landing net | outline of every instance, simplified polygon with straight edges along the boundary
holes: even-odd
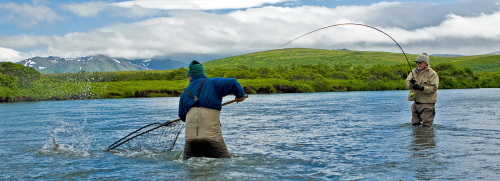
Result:
[[[144,151],[156,153],[160,153],[170,151],[174,148],[177,139],[180,133],[184,127],[184,123],[180,121],[175,120],[163,124],[159,123],[153,123],[145,126],[137,130],[122,138],[108,147],[106,151],[118,152],[131,151],[135,151],[140,152]]]

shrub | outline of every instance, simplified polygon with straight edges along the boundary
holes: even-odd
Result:
[[[23,66],[23,65],[10,62],[0,62],[0,73],[4,74],[11,77],[17,77],[20,86],[27,88],[32,82],[36,81],[39,77],[40,77],[41,73],[32,68]]]

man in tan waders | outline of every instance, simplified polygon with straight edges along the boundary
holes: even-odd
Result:
[[[241,85],[233,78],[207,78],[203,67],[199,62],[194,60],[190,64],[187,72],[187,76],[190,82],[188,86],[180,96],[179,105],[179,118],[186,123],[185,138],[184,159],[188,159],[192,157],[228,158],[231,158],[222,136],[220,120],[220,111],[222,107],[222,98],[227,95],[232,94],[236,96],[236,102],[242,102],[245,98],[245,93]]]
[[[409,101],[414,101],[411,107],[412,113],[412,118],[411,123],[416,126],[421,125],[426,127],[430,127],[433,123],[434,118],[435,114],[435,103],[437,99],[437,91],[439,83],[439,78],[437,73],[433,70],[431,68],[429,64],[429,56],[425,53],[420,54],[416,60],[417,66],[408,76],[406,82],[406,87],[410,89],[410,94],[408,98]]]

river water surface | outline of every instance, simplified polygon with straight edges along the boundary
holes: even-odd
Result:
[[[137,128],[153,122],[163,122],[177,118],[178,97],[164,98],[111,99],[14,103],[0,104],[0,180],[26,180],[39,179],[70,180],[235,180],[428,180],[495,180],[500,178],[500,89],[467,89],[463,90],[439,90],[434,126],[430,128],[410,126],[410,102],[406,101],[408,91],[351,92],[288,94],[252,95],[244,102],[225,106],[221,114],[222,131],[232,159],[193,158],[183,162],[182,157],[184,142],[182,132],[173,151],[159,154],[120,154],[104,152],[106,147]],[[52,150],[52,135],[56,138],[60,146],[59,150]],[[229,95],[224,101],[235,99]]]

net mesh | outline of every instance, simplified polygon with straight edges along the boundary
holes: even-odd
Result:
[[[143,151],[158,153],[170,151],[174,148],[177,138],[184,127],[184,123],[180,121],[170,122],[165,124],[155,123],[145,126],[126,136],[108,147],[107,151],[117,152],[132,151],[142,152]]]

